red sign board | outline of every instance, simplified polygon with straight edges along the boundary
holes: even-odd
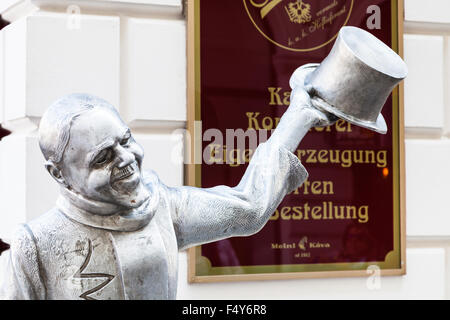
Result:
[[[350,124],[342,120],[329,127],[311,129],[299,146],[295,154],[309,172],[308,180],[284,199],[262,231],[250,237],[237,237],[197,247],[190,252],[190,280],[197,281],[232,280],[341,275],[365,275],[368,268],[379,268],[383,274],[404,274],[403,172],[403,155],[402,98],[400,89],[396,88],[383,107],[382,113],[387,122],[388,133],[383,135]],[[194,131],[194,121],[200,121],[203,134],[209,129],[219,130],[225,137],[227,129],[241,130],[245,132],[274,129],[288,106],[290,94],[289,79],[296,68],[307,63],[320,63],[329,53],[341,27],[346,25],[359,27],[371,33],[399,53],[402,39],[400,14],[403,8],[396,0],[196,0],[189,3],[189,64],[190,130]],[[188,175],[190,184],[200,187],[212,187],[218,185],[236,185],[244,173],[253,150],[228,149],[224,146],[220,151],[222,161],[218,161],[216,152],[211,152],[211,159],[191,166]],[[211,149],[211,141],[202,138],[201,151]]]

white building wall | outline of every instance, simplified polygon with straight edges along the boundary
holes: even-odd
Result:
[[[70,92],[89,92],[105,98],[118,107],[146,152],[144,167],[155,169],[166,184],[175,186],[183,184],[183,166],[171,161],[172,152],[182,135],[172,135],[173,130],[186,127],[186,22],[183,16],[181,0],[117,0],[80,1],[81,19],[68,22],[67,8],[78,1],[52,0],[1,0],[0,13],[13,23],[0,31],[0,122],[14,132],[0,142],[0,237],[8,240],[15,224],[25,222],[41,214],[53,206],[58,192],[56,185],[45,171],[37,140],[37,125],[44,110],[56,98]],[[405,84],[407,237],[407,276],[382,277],[380,289],[369,290],[367,284],[368,278],[348,278],[193,284],[187,282],[187,253],[180,254],[178,299],[256,299],[401,298],[450,299],[450,211],[447,200],[450,195],[450,49],[450,0],[434,0],[432,5],[423,6],[423,1],[405,0],[405,59],[410,72]]]

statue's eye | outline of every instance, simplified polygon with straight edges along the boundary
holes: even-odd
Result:
[[[96,161],[94,162],[97,164],[102,164],[106,163],[106,162],[108,159],[108,154],[109,154],[108,150],[103,150],[97,157]]]
[[[125,138],[120,141],[120,144],[123,146],[127,145],[129,142],[130,138],[128,137],[129,138]]]

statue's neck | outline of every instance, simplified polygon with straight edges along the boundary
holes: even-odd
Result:
[[[62,187],[60,191],[61,196],[65,198],[69,202],[70,206],[73,206],[88,213],[95,215],[103,216],[107,216],[116,214],[120,214],[123,212],[130,211],[133,209],[127,209],[115,204],[110,203],[106,202],[98,201],[87,198],[66,188]]]
[[[150,197],[140,206],[136,208],[126,208],[110,203],[98,201],[86,198],[66,188],[62,188],[57,203],[57,207],[67,216],[73,220],[89,226],[105,229],[119,231],[134,231],[139,229],[148,224],[153,216],[156,209],[157,199],[157,194],[152,192]]]

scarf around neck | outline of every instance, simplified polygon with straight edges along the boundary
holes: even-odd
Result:
[[[140,207],[126,210],[118,211],[117,206],[109,203],[88,199],[65,188],[61,190],[61,193],[57,201],[56,206],[64,215],[73,220],[82,224],[97,228],[113,231],[124,231],[129,232],[138,230],[146,226],[152,219],[156,211],[159,200],[159,194],[153,184],[145,184],[150,192],[150,196]],[[101,210],[102,214],[95,214]]]

